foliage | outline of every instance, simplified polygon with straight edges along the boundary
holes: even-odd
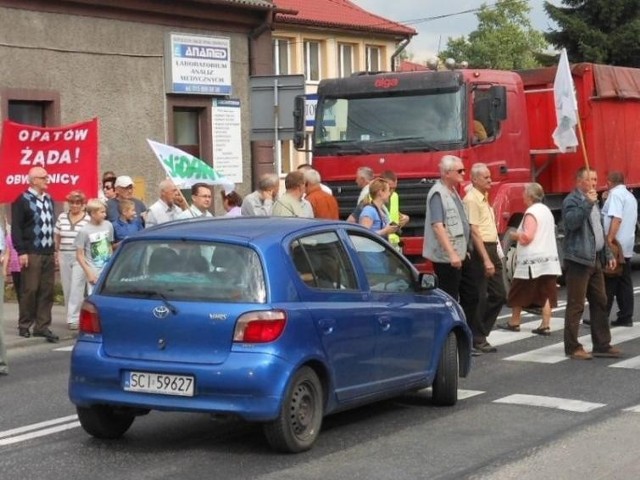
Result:
[[[506,69],[523,69],[536,67],[540,65],[535,54],[545,49],[546,45],[543,34],[533,29],[528,16],[531,9],[527,0],[498,0],[495,5],[489,6],[483,4],[476,15],[478,19],[478,28],[466,37],[449,38],[446,49],[440,53],[439,57],[443,61],[447,58],[454,58],[457,62],[468,61],[470,67],[481,68]]]
[[[570,62],[590,62],[625,66],[640,67],[640,9],[640,0],[562,0],[563,7],[557,7],[546,1],[544,7],[550,18],[558,25],[558,29],[545,34],[546,39],[559,48],[566,48]]]

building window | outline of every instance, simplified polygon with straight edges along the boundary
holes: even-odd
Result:
[[[290,56],[289,45],[290,43],[288,39],[274,39],[273,42],[274,67],[274,71],[276,75],[285,75],[291,73],[290,66]]]
[[[200,111],[196,109],[179,108],[174,108],[173,114],[174,138],[174,143],[176,147],[193,155],[200,158]]]
[[[320,42],[314,41],[304,41],[304,69],[306,81],[320,81],[321,59],[321,47]]]
[[[351,75],[354,70],[353,66],[354,50],[354,46],[347,44],[339,44],[338,54],[339,68],[339,77],[347,77]]]
[[[8,117],[11,120],[18,123],[32,125],[42,127],[46,127],[46,117],[45,113],[46,109],[46,102],[14,101],[9,101],[8,105],[9,113]]]
[[[369,72],[381,71],[381,48],[374,46],[366,46],[366,70]]]
[[[0,88],[0,118],[8,119],[17,123],[26,124],[41,127],[51,127],[60,125],[60,96],[58,92],[52,91],[6,88],[4,89]]]

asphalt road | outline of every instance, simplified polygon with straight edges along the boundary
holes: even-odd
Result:
[[[460,381],[460,400],[454,408],[439,408],[430,404],[430,393],[425,391],[328,417],[314,450],[298,455],[274,454],[267,445],[258,426],[235,421],[213,421],[206,415],[153,412],[147,416],[139,417],[123,440],[106,442],[92,439],[78,426],[74,409],[66,397],[70,341],[54,345],[43,343],[10,350],[11,375],[0,379],[0,479],[162,479],[166,478],[257,479],[394,479],[529,479],[637,478],[640,474],[640,442],[636,439],[640,426],[640,314],[636,314],[636,327],[612,329],[614,340],[624,351],[624,358],[579,362],[566,359],[562,353],[562,317],[564,312],[561,305],[554,315],[554,331],[550,337],[539,337],[527,332],[538,325],[537,316],[526,317],[522,333],[494,331],[488,339],[498,347],[498,353],[476,357],[470,377]],[[640,271],[634,271],[635,285],[640,285]],[[583,327],[587,348],[589,330]]]

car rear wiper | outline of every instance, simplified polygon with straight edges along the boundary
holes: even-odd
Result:
[[[169,302],[166,296],[162,293],[154,290],[146,289],[140,289],[133,288],[127,289],[118,293],[129,294],[137,294],[149,297],[159,298],[169,310],[174,315],[178,313],[177,308],[173,304]]]

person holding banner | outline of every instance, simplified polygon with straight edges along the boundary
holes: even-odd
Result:
[[[53,344],[60,339],[50,330],[54,292],[55,259],[54,254],[54,208],[52,199],[47,193],[49,179],[47,171],[41,167],[32,167],[28,173],[29,188],[12,203],[11,209],[12,215],[11,231],[13,244],[18,254],[21,267],[21,296],[19,306],[19,335],[26,338],[31,336],[30,328],[34,325],[33,336],[42,337]]]
[[[192,204],[189,208],[178,215],[176,219],[184,219],[200,217],[211,217],[213,216],[209,211],[212,201],[212,191],[210,186],[204,183],[196,183],[191,188],[192,200]]]
[[[179,193],[177,187],[171,179],[166,179],[159,183],[159,198],[155,203],[150,206],[146,216],[145,223],[146,227],[149,227],[175,220],[183,210],[175,204],[175,200]]]

